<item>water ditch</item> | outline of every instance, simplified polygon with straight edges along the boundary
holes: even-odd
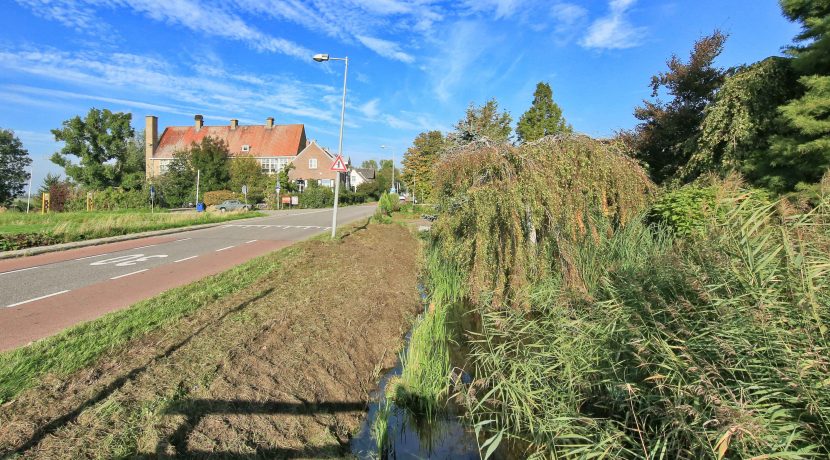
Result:
[[[384,374],[380,380],[378,388],[372,393],[368,413],[358,433],[350,442],[351,453],[360,459],[442,459],[479,460],[480,456],[474,434],[468,430],[459,418],[459,409],[452,404],[448,404],[430,420],[417,417],[408,410],[397,406],[392,401],[385,398],[387,386],[392,379],[401,375],[403,368],[400,357],[395,367]],[[373,427],[378,419],[384,416],[388,410],[386,425],[387,438],[386,449],[379,453],[378,444],[373,434]],[[405,338],[405,348],[410,346],[411,330]]]

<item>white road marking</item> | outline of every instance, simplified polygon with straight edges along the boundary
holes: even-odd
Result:
[[[189,238],[185,238],[174,241],[174,242],[178,242],[190,240],[193,238],[191,237],[187,237]]]
[[[120,256],[96,262],[90,263],[91,266],[95,266],[113,264],[116,266],[127,266],[134,265],[138,262],[142,262],[147,261],[153,258],[165,258],[169,256],[165,254],[144,256],[144,254],[134,254],[130,255]]]
[[[105,256],[103,255],[108,255],[111,253],[102,253],[104,254],[100,254],[89,256],[83,257],[75,259],[74,259],[75,261],[84,260],[96,257]]]
[[[230,224],[225,226],[226,229],[231,227],[238,228],[258,228],[293,229],[330,229],[330,227],[326,227],[309,225],[308,226],[302,225],[290,225],[268,224],[249,224],[245,225],[235,224]]]
[[[230,246],[222,248],[216,250],[215,252],[218,252],[233,248],[234,247],[236,246],[234,245],[235,246]]]
[[[125,274],[110,278],[112,280],[114,280],[132,275],[147,271],[148,269],[144,269]]]
[[[177,263],[192,259],[198,257],[198,255],[193,255],[195,256],[192,256],[177,260],[172,263]]]
[[[256,240],[251,240],[246,242],[243,244],[247,244],[252,243],[258,241]]]
[[[151,247],[158,245],[159,244],[150,244],[152,245],[148,245],[134,248],[128,249],[130,250],[134,250],[146,248]]]
[[[9,305],[6,306],[6,308],[14,307],[17,306],[36,301],[55,296],[68,292],[70,291],[68,290],[64,290],[62,291],[46,295],[16,303]]]
[[[32,267],[14,270],[0,273],[0,275],[4,275],[14,273],[30,270],[35,269],[41,267],[39,266],[36,266]]]

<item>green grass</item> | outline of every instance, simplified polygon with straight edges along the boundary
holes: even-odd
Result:
[[[0,250],[10,250],[42,245],[76,241],[155,230],[159,230],[262,216],[259,212],[237,213],[205,213],[187,212],[181,213],[133,211],[114,211],[112,212],[77,212],[41,214],[33,213],[0,213]]]
[[[292,247],[247,262],[230,270],[166,292],[155,297],[138,303],[128,309],[112,313],[95,320],[75,326],[56,335],[11,351],[0,353],[0,403],[13,398],[22,391],[34,385],[40,377],[48,373],[65,376],[91,363],[104,354],[138,337],[175,322],[219,298],[232,294],[274,271],[279,269],[279,262],[300,250]]]

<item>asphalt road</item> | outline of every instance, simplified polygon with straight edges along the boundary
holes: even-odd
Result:
[[[332,209],[270,212],[269,216],[230,222],[217,227],[33,256],[20,259],[0,260],[0,350],[6,350],[55,333],[78,322],[95,318],[172,288],[227,269],[252,258],[330,230]],[[338,225],[366,218],[374,213],[374,205],[339,208]]]

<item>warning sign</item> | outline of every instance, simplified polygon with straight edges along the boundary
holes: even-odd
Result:
[[[333,171],[343,172],[347,172],[347,168],[343,160],[342,156],[338,155],[335,160],[330,169]]]

